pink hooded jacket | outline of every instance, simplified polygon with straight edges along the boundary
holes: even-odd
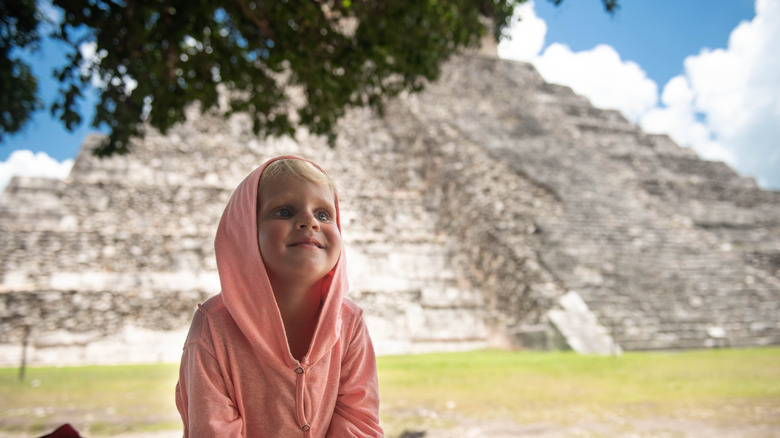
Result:
[[[215,241],[216,256],[222,291],[202,304],[196,312],[184,347],[176,393],[177,406],[183,420],[185,437],[335,437],[382,437],[378,414],[379,405],[375,353],[360,308],[345,297],[348,287],[343,244],[338,262],[323,283],[322,309],[308,353],[299,361],[293,357],[288,346],[282,319],[259,250],[256,215],[259,178],[266,166],[280,157],[269,161],[251,173],[236,189],[221,218]],[[337,226],[341,230],[338,202],[336,198]]]

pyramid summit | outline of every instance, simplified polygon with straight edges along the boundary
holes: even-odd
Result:
[[[363,308],[379,354],[473,349],[494,346],[520,348],[570,348],[584,353],[780,344],[780,192],[763,190],[722,163],[705,161],[663,136],[649,135],[616,112],[598,109],[566,87],[546,83],[530,64],[479,56],[462,56],[447,63],[440,79],[421,93],[392,99],[382,117],[366,109],[351,109],[339,125],[336,145],[331,149],[324,139],[300,132],[294,138],[264,139],[252,135],[250,120],[238,114],[228,121],[190,109],[187,120],[164,135],[152,132],[134,144],[131,155],[100,159],[89,154],[99,137],[88,138],[66,181],[16,177],[0,199],[0,347],[6,365],[18,365],[23,343],[29,363],[95,363],[177,361],[195,304],[220,291],[212,244],[218,220],[234,188],[252,169],[274,155],[291,154],[313,159],[332,175],[340,192],[352,298]]]

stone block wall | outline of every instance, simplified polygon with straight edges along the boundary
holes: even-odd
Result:
[[[240,115],[226,121],[190,108],[187,121],[163,136],[154,132],[135,144],[132,155],[101,160],[88,154],[97,138],[89,138],[66,181],[14,179],[0,199],[0,349],[6,365],[18,363],[22,339],[27,336],[29,358],[35,363],[176,360],[194,306],[219,290],[212,241],[221,212],[233,189],[255,166],[276,155],[293,154],[313,159],[330,172],[339,188],[352,298],[363,307],[379,354],[482,348],[486,346],[545,347],[559,341],[549,315],[565,315],[565,297],[582,297],[582,314],[596,321],[625,350],[780,344],[780,198],[778,192],[762,191],[721,163],[706,162],[662,136],[647,135],[613,111],[598,110],[565,87],[547,84],[529,64],[473,56],[455,59],[423,93],[392,100],[382,118],[366,110],[351,110],[341,124],[335,149],[302,131],[293,138],[263,140],[252,135],[249,122]]]
[[[464,266],[474,269],[488,305],[495,302],[510,332],[523,333],[536,321],[543,321],[565,291],[577,291],[623,349],[703,348],[725,344],[737,346],[777,344],[780,325],[780,285],[777,268],[780,216],[780,193],[760,190],[751,179],[741,178],[724,164],[699,160],[691,150],[679,147],[665,137],[647,135],[613,111],[600,111],[566,88],[547,85],[529,65],[484,59],[457,60],[439,81],[422,94],[409,99],[409,111],[398,112],[406,121],[393,126],[416,126],[417,142],[428,145],[433,170],[454,169],[431,181],[430,188],[453,204],[439,214],[471,256]],[[665,187],[650,191],[648,181],[664,181]],[[509,282],[500,285],[485,278],[491,274]],[[453,190],[436,190],[438,182]],[[513,307],[514,299],[524,307]]]

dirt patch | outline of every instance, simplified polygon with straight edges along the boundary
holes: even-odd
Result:
[[[642,420],[614,418],[610,420],[590,421],[580,421],[565,425],[543,422],[520,424],[508,419],[492,420],[461,419],[453,427],[410,430],[404,432],[397,438],[507,438],[524,437],[547,438],[591,437],[660,438],[707,438],[718,437],[741,438],[761,438],[780,437],[780,425],[754,424],[720,424],[716,421],[702,420],[678,419],[663,417],[656,417]]]
[[[595,437],[634,438],[707,438],[718,437],[741,438],[763,438],[780,437],[780,425],[762,424],[725,424],[712,420],[697,420],[662,417],[643,419],[627,419],[617,418],[595,421],[579,421],[565,425],[548,422],[540,422],[520,424],[508,419],[487,420],[483,419],[457,418],[447,415],[439,415],[437,426],[425,426],[418,428],[410,428],[399,434],[389,434],[387,438],[509,438],[522,437],[545,438]],[[130,433],[111,436],[117,438],[179,438],[183,435],[180,429],[162,431]],[[0,436],[8,438],[29,438],[29,435],[7,434],[0,433]],[[91,434],[92,438],[101,438],[104,436]]]

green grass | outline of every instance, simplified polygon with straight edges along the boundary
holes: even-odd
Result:
[[[113,435],[124,432],[143,431],[180,427],[180,422],[175,406],[173,394],[178,375],[178,365],[159,365],[58,367],[36,367],[27,369],[24,382],[20,382],[18,369],[0,369],[0,431],[32,434],[51,430],[68,421],[83,434]]]
[[[565,425],[583,421],[600,421],[616,417],[641,420],[659,417],[763,425],[780,428],[780,348],[753,349],[650,353],[628,353],[618,357],[581,356],[571,353],[509,352],[493,351],[382,357],[378,359],[383,425],[390,436],[397,436],[405,430],[450,427],[465,417],[480,420],[510,419],[520,424],[541,422]],[[24,382],[19,381],[17,368],[0,369],[0,432],[31,436],[70,421],[81,433],[94,436],[180,427],[174,401],[174,388],[177,377],[177,365],[144,365],[94,367],[28,368]]]
[[[651,419],[658,417],[693,419],[717,422],[765,422],[770,425],[780,425],[780,348],[650,353],[627,353],[619,357],[583,356],[568,352],[539,353],[486,351],[457,354],[436,354],[379,358],[380,386],[385,425],[390,435],[418,427],[420,416],[410,418],[408,407],[416,407],[419,412],[433,412],[430,423],[421,426],[437,426],[446,422],[443,418],[469,417],[486,419],[509,418],[519,423],[550,422],[563,425],[581,421],[601,421],[611,418]]]

